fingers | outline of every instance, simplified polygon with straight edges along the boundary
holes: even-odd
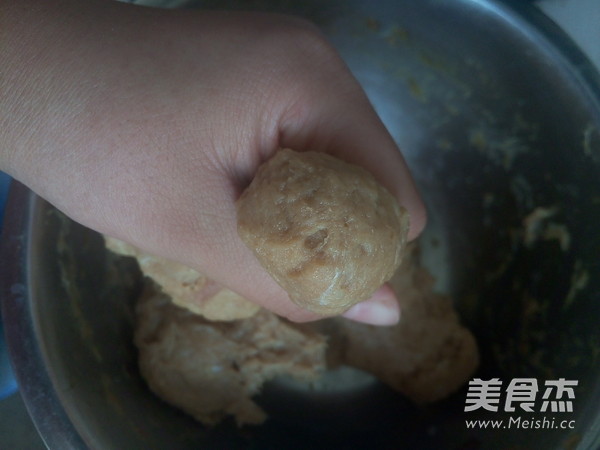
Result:
[[[348,319],[373,325],[388,326],[398,324],[400,317],[400,311],[399,304],[394,292],[388,284],[384,284],[381,288],[376,291],[371,298],[355,305],[343,314],[342,316]]]

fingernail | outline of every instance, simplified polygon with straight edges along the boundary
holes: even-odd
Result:
[[[384,326],[389,326],[397,324],[400,318],[400,312],[398,304],[395,300],[391,301],[385,301],[371,299],[357,304],[352,307],[342,315],[345,318],[368,324]]]

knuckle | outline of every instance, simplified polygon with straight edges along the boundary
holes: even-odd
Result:
[[[326,37],[314,23],[300,19],[293,20],[294,25],[290,30],[288,37],[292,48],[296,50],[300,56],[305,56],[311,59],[337,59],[337,53],[332,45]]]
[[[283,71],[285,75],[290,76],[296,80],[300,80],[309,76],[338,69],[344,65],[334,47],[316,25],[307,20],[294,17],[286,17],[286,19],[274,24],[265,37],[267,48],[266,52],[270,55],[270,60],[278,66],[278,71]]]

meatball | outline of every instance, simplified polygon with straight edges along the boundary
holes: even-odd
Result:
[[[269,160],[260,166],[254,179],[238,200],[237,205],[239,235],[268,272],[287,292],[294,303],[308,310],[324,316],[341,314],[355,304],[367,299],[385,282],[389,280],[400,264],[409,226],[408,213],[389,192],[365,169],[342,161],[330,155],[317,152],[298,152],[283,148]]]

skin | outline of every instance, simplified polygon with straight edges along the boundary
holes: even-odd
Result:
[[[161,11],[102,0],[4,0],[0,12],[0,167],[77,221],[93,229],[131,243],[148,252],[187,264],[270,310],[298,322],[319,318],[293,304],[284,291],[267,275],[237,235],[235,202],[261,164],[280,147],[327,152],[368,169],[408,209],[411,219],[410,239],[417,237],[426,223],[425,209],[400,152],[357,83],[335,50],[312,24],[292,17],[266,14],[184,11]],[[382,325],[397,323],[400,314],[392,290],[385,284],[372,298],[353,307],[345,316],[354,320]]]

